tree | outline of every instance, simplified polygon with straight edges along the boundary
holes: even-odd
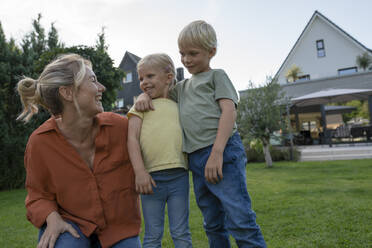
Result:
[[[279,84],[274,80],[268,77],[263,87],[255,87],[251,81],[248,89],[242,96],[238,108],[238,118],[239,130],[243,137],[250,140],[257,139],[261,141],[263,145],[266,164],[270,169],[272,166],[272,161],[269,148],[270,144],[270,137],[273,132],[284,128],[282,122],[281,117],[285,110],[285,100]]]
[[[370,55],[366,52],[361,55],[358,55],[356,59],[356,64],[357,62],[358,67],[362,68],[365,72],[372,63],[372,59]]]
[[[288,70],[286,74],[286,78],[288,82],[292,82],[292,83],[296,81],[297,80],[298,80],[300,74],[302,73],[301,70],[298,66],[294,65],[292,65],[292,67]]]

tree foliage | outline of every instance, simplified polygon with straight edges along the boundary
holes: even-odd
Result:
[[[292,83],[299,79],[299,76],[302,72],[300,68],[298,66],[294,65],[287,71],[286,76],[286,78],[288,82],[292,82]]]
[[[238,118],[239,130],[244,139],[251,141],[256,139],[261,141],[264,147],[265,155],[265,159],[269,168],[272,164],[271,157],[269,150],[270,140],[274,131],[277,131],[284,128],[282,118],[282,113],[284,113],[285,104],[285,100],[279,84],[274,80],[268,77],[263,87],[255,87],[251,82],[249,88],[249,89],[242,94],[238,108]]]
[[[372,63],[372,57],[366,52],[361,55],[358,55],[356,59],[356,64],[357,62],[358,67],[362,68],[365,72],[366,71]],[[371,67],[370,69],[372,69]]]
[[[33,117],[29,123],[25,124],[15,120],[22,109],[21,102],[15,90],[17,82],[25,75],[37,79],[44,67],[60,54],[65,53],[77,53],[92,61],[93,67],[99,81],[105,85],[106,91],[103,95],[103,105],[106,111],[112,109],[112,104],[116,98],[117,89],[120,87],[120,83],[123,73],[120,69],[114,68],[113,63],[107,52],[107,46],[105,42],[104,29],[98,36],[97,43],[94,47],[82,46],[66,47],[59,39],[57,30],[52,23],[47,36],[45,30],[41,24],[41,17],[40,13],[37,18],[32,21],[33,30],[25,35],[19,45],[12,39],[7,40],[0,23],[0,145],[0,190],[22,187],[24,183],[25,171],[23,165],[23,155],[28,138],[32,131],[36,128],[49,117],[49,113],[42,109],[39,114]]]

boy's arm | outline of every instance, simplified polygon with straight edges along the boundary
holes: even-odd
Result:
[[[152,186],[157,187],[154,181],[150,175],[145,169],[140,147],[139,138],[140,140],[140,132],[142,124],[142,119],[137,116],[133,115],[129,118],[128,129],[128,139],[127,143],[129,155],[135,174],[135,178],[136,190],[138,193],[145,194],[153,194]]]
[[[145,112],[151,110],[155,110],[155,108],[153,106],[151,97],[147,94],[145,93],[141,93],[137,98],[136,102],[135,103],[135,110],[139,112]]]
[[[233,129],[236,118],[236,112],[234,103],[231,99],[227,99],[223,98],[218,100],[219,105],[221,109],[221,114],[219,122],[218,129],[215,141],[212,147],[212,150],[207,162],[205,169],[205,177],[208,182],[216,184],[223,178],[222,168],[223,164],[223,153],[227,142],[230,136]]]

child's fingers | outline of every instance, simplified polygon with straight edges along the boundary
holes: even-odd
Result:
[[[155,182],[151,177],[151,182],[152,186],[157,187]]]
[[[154,106],[153,105],[152,100],[151,102],[150,100],[149,105],[150,110],[155,110]]]
[[[217,175],[218,173],[218,177],[217,180],[220,181],[224,178],[223,177],[222,167],[218,168]]]

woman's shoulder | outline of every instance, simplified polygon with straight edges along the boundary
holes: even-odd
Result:
[[[98,113],[97,117],[100,125],[127,125],[128,121],[127,117],[116,113],[110,112],[108,112]]]

